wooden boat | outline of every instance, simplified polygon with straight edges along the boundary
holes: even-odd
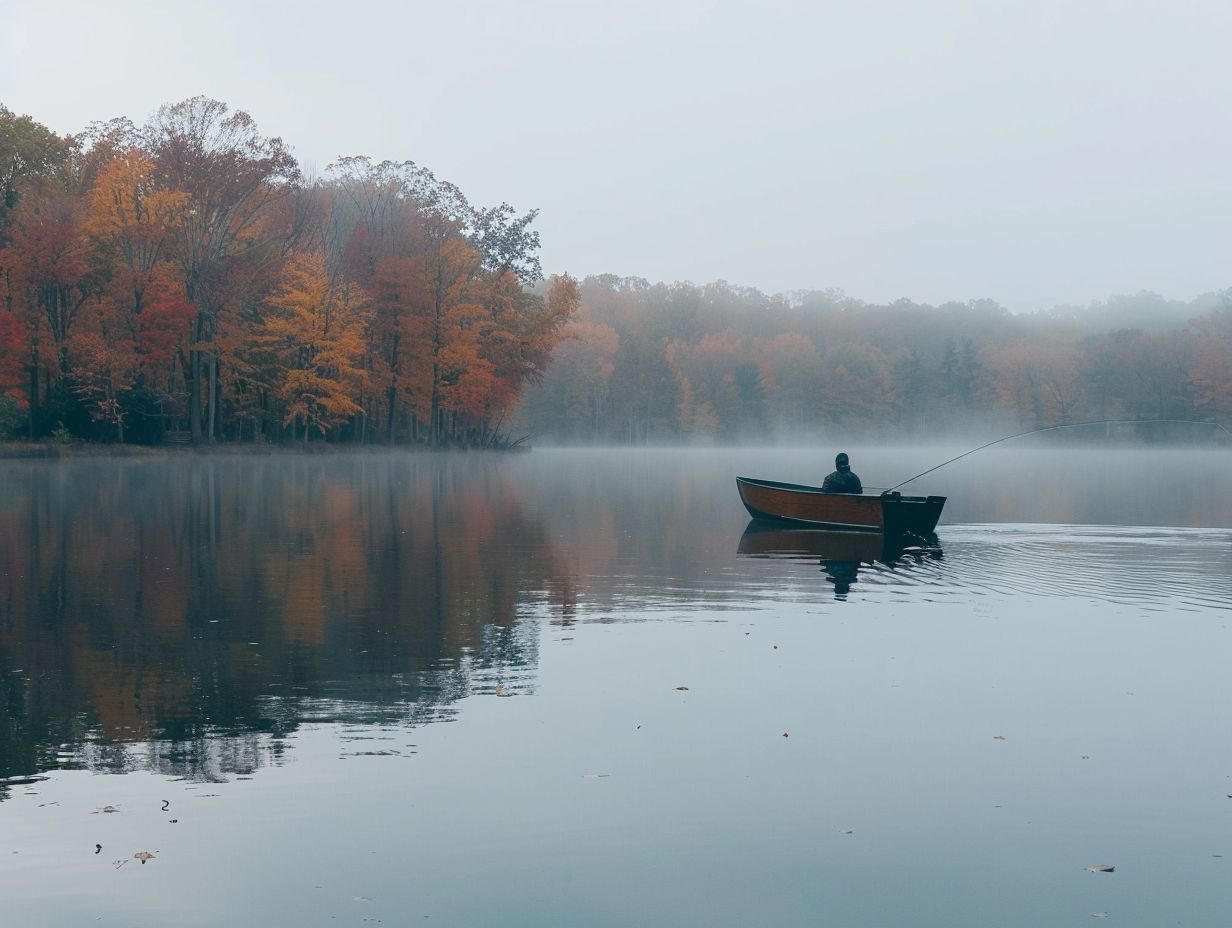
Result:
[[[742,477],[736,477],[742,502],[754,519],[773,520],[800,525],[849,531],[883,533],[892,536],[906,534],[926,535],[934,531],[947,497],[937,496],[908,496],[888,491],[879,495],[825,493],[820,488]]]

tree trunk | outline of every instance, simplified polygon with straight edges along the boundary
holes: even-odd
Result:
[[[38,378],[38,368],[37,363],[33,363],[30,368],[29,401],[29,437],[32,442],[36,437],[36,418],[39,401]]]
[[[208,428],[208,442],[212,445],[215,441],[216,409],[218,400],[217,357],[215,353],[210,352],[209,370],[210,376],[209,387]]]
[[[190,362],[191,378],[189,386],[189,417],[192,442],[194,445],[199,444],[202,438],[201,405],[201,363],[200,352],[195,349],[190,349]]]
[[[437,446],[440,442],[440,429],[439,422],[440,418],[438,389],[439,375],[439,364],[434,360],[432,367],[432,385],[430,403],[430,427],[428,439],[429,446]]]

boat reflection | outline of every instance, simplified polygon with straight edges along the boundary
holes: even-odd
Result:
[[[942,558],[943,552],[935,532],[924,536],[784,527],[781,523],[768,522],[754,519],[747,526],[740,540],[737,556],[746,557],[781,558],[819,561],[823,572],[834,587],[836,598],[845,598],[858,578],[861,568],[877,563],[892,566],[906,558]]]

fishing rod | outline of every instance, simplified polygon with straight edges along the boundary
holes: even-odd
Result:
[[[1063,429],[1115,424],[1174,423],[1179,423],[1212,426],[1232,436],[1232,431],[1218,422],[1203,422],[1199,420],[1159,419],[1115,419],[1111,420],[1098,420],[1037,428],[997,439],[965,452],[914,476],[890,488],[887,492],[891,492],[919,478],[977,452],[997,444],[1029,435]]]

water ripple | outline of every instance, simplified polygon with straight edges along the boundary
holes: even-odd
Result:
[[[1232,533],[1225,530],[1056,525],[971,525],[947,527],[943,535],[944,557],[936,560],[909,559],[861,571],[860,584],[906,587],[931,586],[951,595],[1035,596],[1077,598],[1130,607],[1159,610],[1207,610],[1232,608]]]
[[[807,575],[814,578],[818,563],[838,593],[860,599],[927,597],[927,601],[960,601],[980,597],[1003,598],[1024,596],[1073,599],[1158,612],[1193,612],[1232,609],[1232,531],[1208,529],[1017,524],[947,526],[941,534],[941,552],[909,553],[890,563],[825,560],[797,551],[763,554],[750,562],[756,567],[744,576],[744,592],[756,598],[795,599],[817,590],[813,579],[804,584],[803,564],[811,565]]]

